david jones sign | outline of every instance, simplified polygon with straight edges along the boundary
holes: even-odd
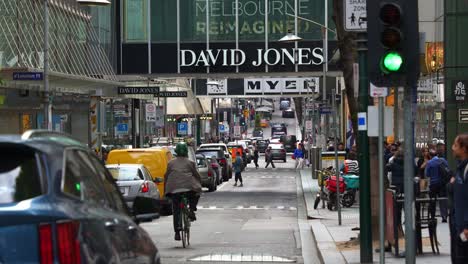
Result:
[[[180,66],[185,67],[202,66],[202,67],[218,65],[227,66],[240,66],[248,63],[256,67],[266,64],[270,66],[275,65],[288,65],[292,64],[303,65],[321,65],[324,61],[323,51],[322,48],[317,47],[315,48],[296,48],[288,49],[284,48],[278,49],[257,49],[256,57],[248,58],[245,52],[239,49],[210,49],[197,52],[190,50],[181,50],[181,62]]]

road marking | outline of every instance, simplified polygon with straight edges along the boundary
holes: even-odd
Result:
[[[251,254],[235,253],[227,254],[212,254],[193,257],[188,259],[189,261],[198,262],[204,262],[209,261],[216,262],[214,261],[221,262],[261,262],[282,263],[293,263],[298,261],[294,258],[290,258],[275,256],[268,254]]]
[[[200,206],[199,204],[198,209],[203,210],[284,210],[297,211],[297,208],[295,207],[275,206],[277,207],[261,206],[254,205],[250,206],[246,206],[226,207],[211,206],[203,205]]]

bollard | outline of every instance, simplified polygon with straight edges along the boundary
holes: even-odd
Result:
[[[311,149],[311,157],[310,162],[312,170],[312,177],[313,179],[317,179],[318,177],[316,170],[320,170],[322,166],[320,165],[322,164],[321,159],[321,148],[319,147],[313,146]]]

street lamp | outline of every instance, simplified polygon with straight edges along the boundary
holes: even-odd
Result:
[[[43,45],[44,67],[43,71],[44,79],[44,100],[44,124],[47,130],[52,130],[52,106],[50,97],[49,78],[49,47],[50,49],[49,40],[49,0],[44,0],[44,41]],[[111,4],[110,0],[76,0],[76,2],[82,5],[93,6],[102,6]]]

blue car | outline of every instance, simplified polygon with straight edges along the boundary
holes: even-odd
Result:
[[[44,131],[29,131],[21,136],[0,136],[0,263],[161,263],[158,250],[147,233],[138,224],[142,222],[148,222],[159,217],[154,212],[155,201],[148,198],[143,198],[135,201],[133,207],[134,215],[130,215],[127,207],[112,177],[96,156],[84,145],[70,137],[60,133]]]

